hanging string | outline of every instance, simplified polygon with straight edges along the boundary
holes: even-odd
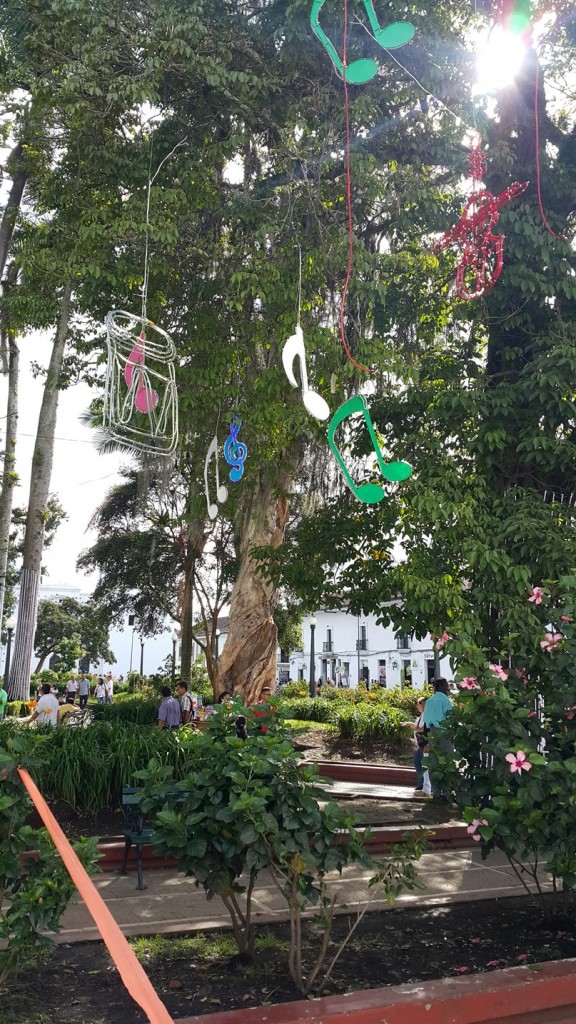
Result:
[[[154,182],[164,164],[166,163],[178,148],[186,143],[186,138],[176,144],[170,152],[159,164],[153,176],[151,176],[153,144],[151,139],[150,148],[149,173],[148,180],[146,210],[145,233],[145,247],[144,272],[142,290],[142,320],[144,325],[147,320],[147,302],[149,278],[149,229],[150,221],[151,189]]]
[[[348,259],[345,280],[341,298],[339,317],[340,338],[348,359],[356,368],[366,373],[374,373],[375,371],[357,362],[353,357],[347,342],[344,319],[347,295],[352,271],[354,248],[354,234],[352,210],[352,191],[350,157],[350,121],[348,87],[346,79],[347,53],[347,0],[344,0],[343,62],[344,68],[343,84],[344,88],[345,130],[346,135],[345,144],[346,201],[347,205],[348,240]]]
[[[297,326],[300,326],[301,318],[302,285],[302,248],[298,239],[298,276],[297,299]]]
[[[535,140],[535,153],[536,179],[538,203],[542,220],[548,232],[554,237],[558,239],[565,240],[565,235],[556,233],[551,227],[546,217],[543,207],[541,192],[540,153],[539,127],[538,106],[539,76],[539,66],[538,55],[535,53],[535,79],[534,102]]]

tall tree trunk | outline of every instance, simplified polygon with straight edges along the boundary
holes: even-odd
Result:
[[[217,692],[227,689],[240,694],[246,703],[253,703],[258,697],[262,686],[275,686],[277,659],[277,629],[272,617],[276,600],[276,590],[273,584],[257,573],[257,565],[251,554],[253,547],[265,546],[278,547],[283,541],[288,515],[288,502],[286,497],[278,495],[283,491],[281,482],[261,479],[254,489],[244,514],[240,538],[240,568],[231,596],[229,629],[225,645],[218,662],[217,679]]]
[[[13,494],[17,479],[15,467],[17,427],[18,421],[18,399],[19,351],[16,339],[10,329],[8,312],[3,315],[0,333],[0,349],[3,371],[8,377],[8,394],[6,412],[6,426],[3,471],[0,489],[0,633],[2,628],[7,580],[7,573]],[[18,274],[18,268],[13,264],[8,269],[6,278],[2,283],[4,295],[8,296],[11,287],[15,284]]]
[[[0,631],[2,627],[5,600],[10,531],[14,488],[17,480],[15,468],[17,427],[18,419],[18,397],[19,351],[16,339],[8,332],[8,391],[4,461],[0,494]]]
[[[17,623],[14,645],[14,655],[8,689],[10,699],[28,700],[30,691],[30,671],[36,625],[38,597],[43,549],[46,511],[51,479],[60,377],[62,369],[71,308],[71,284],[68,280],[64,286],[60,307],[60,315],[53,346],[40,412],[31,471],[30,494],[26,521]]]
[[[3,213],[2,219],[0,223],[0,279],[2,278],[8,257],[17,215],[21,202],[27,178],[26,170],[22,167],[21,162],[23,151],[23,144],[19,141],[12,151],[7,161],[7,167],[12,176],[12,184]]]
[[[185,574],[183,594],[181,609],[181,640],[180,673],[181,679],[188,684],[190,682],[191,670],[193,636],[192,629],[193,583],[195,568],[195,558],[187,552],[185,563]]]

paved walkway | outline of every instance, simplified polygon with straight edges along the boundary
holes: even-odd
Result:
[[[136,891],[136,870],[123,877],[116,874],[102,874],[95,877],[95,883],[123,932],[130,936],[194,931],[228,926],[228,917],[222,902],[217,898],[207,901],[202,891],[196,888],[192,879],[187,878],[175,869],[148,869],[143,876],[148,888],[142,892]],[[483,863],[479,849],[442,850],[426,853],[421,860],[419,872],[427,887],[425,892],[404,893],[393,906],[400,907],[420,902],[429,905],[440,905],[452,902],[520,895],[524,891],[502,854],[494,853]],[[60,943],[96,940],[100,937],[83,903],[79,901],[68,908],[62,919],[62,930],[55,940]],[[263,875],[255,892],[254,919],[258,924],[287,919],[286,906],[269,876]],[[351,865],[333,884],[333,888],[340,891],[348,912],[365,902],[368,878],[374,873]],[[392,909],[383,901],[373,900],[372,909]]]

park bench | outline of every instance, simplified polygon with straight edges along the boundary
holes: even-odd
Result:
[[[140,806],[139,790],[134,787],[124,786],[122,792],[122,808],[124,815],[123,833],[125,841],[124,855],[120,875],[127,875],[127,861],[130,849],[133,845],[136,850],[137,882],[136,890],[144,890],[146,887],[143,880],[142,855],[142,849],[145,844],[150,844],[153,840],[154,831],[152,827],[146,826],[144,816]]]

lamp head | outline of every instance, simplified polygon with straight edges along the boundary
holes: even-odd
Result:
[[[5,625],[7,630],[12,631],[15,629],[16,625],[16,619],[13,617],[9,617],[6,621]]]
[[[312,629],[313,628],[317,625],[317,621],[315,617],[311,616],[309,620],[309,625]]]

